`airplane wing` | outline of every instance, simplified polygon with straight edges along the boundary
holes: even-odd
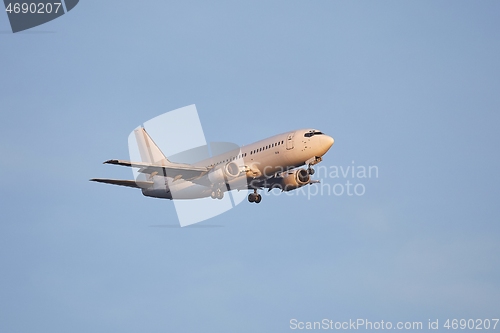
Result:
[[[191,180],[199,178],[207,174],[210,169],[206,167],[196,167],[188,164],[170,163],[163,163],[163,165],[153,164],[141,162],[133,162],[122,160],[109,160],[104,162],[104,164],[111,164],[132,167],[139,168],[139,172],[147,174],[171,177],[171,178],[178,179]]]
[[[151,181],[140,181],[126,180],[106,179],[101,179],[94,178],[89,180],[91,181],[110,184],[124,186],[135,188],[147,188],[152,187],[154,183]]]

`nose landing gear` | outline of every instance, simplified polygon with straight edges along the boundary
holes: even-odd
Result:
[[[311,167],[316,164],[317,164],[322,161],[322,158],[317,156],[314,156],[306,161],[305,160],[305,164],[308,165],[307,172],[308,170],[309,175],[311,175],[312,176],[315,172],[315,170]]]

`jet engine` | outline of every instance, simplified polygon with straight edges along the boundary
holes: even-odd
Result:
[[[219,167],[211,171],[208,175],[210,182],[214,184],[226,182],[239,176],[240,174],[240,166],[234,161],[233,161],[226,164],[225,166]]]
[[[284,191],[290,191],[301,187],[309,184],[310,180],[310,175],[306,169],[296,169],[298,170],[291,171],[284,175],[281,184],[281,189]]]

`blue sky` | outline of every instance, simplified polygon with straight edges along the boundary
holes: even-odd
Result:
[[[0,332],[286,332],[293,317],[303,321],[358,319],[404,321],[456,318],[497,318],[500,293],[499,196],[500,47],[499,2],[452,1],[272,1],[164,2],[82,1],[69,14],[23,33],[12,34],[6,15],[0,15],[0,88],[2,136],[0,143],[0,167],[5,177],[1,186],[0,261]],[[379,178],[351,180],[365,184],[364,196],[265,196],[260,205],[246,203],[195,228],[173,228],[177,221],[173,202],[143,197],[137,190],[87,182],[92,177],[132,178],[130,169],[100,164],[110,158],[128,159],[127,138],[132,129],[159,114],[195,103],[208,141],[227,141],[244,144],[296,128],[315,127],[337,140],[322,162],[323,166],[376,165],[379,170]],[[346,179],[323,179],[323,183],[334,184]]]

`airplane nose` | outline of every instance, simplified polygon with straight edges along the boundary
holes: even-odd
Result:
[[[324,155],[331,147],[334,143],[334,139],[331,137],[327,135],[323,135],[322,137],[321,135],[321,144],[323,152]]]
[[[327,135],[325,135],[325,144],[328,148],[329,149],[334,143],[334,139],[331,137]]]

